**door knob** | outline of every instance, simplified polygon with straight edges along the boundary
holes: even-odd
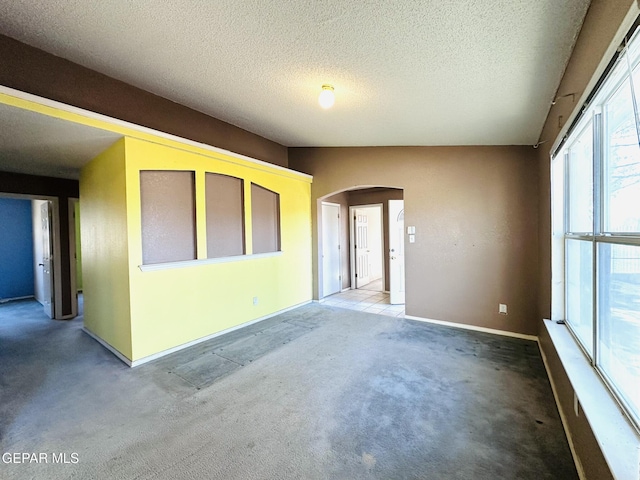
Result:
[[[44,264],[42,263],[37,264],[40,266],[44,266]]]

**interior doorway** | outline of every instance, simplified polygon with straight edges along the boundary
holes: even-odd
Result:
[[[43,306],[45,314],[50,318],[55,318],[54,277],[54,272],[53,265],[54,261],[53,248],[53,239],[52,235],[53,229],[53,210],[51,201],[45,200],[32,200],[33,222],[34,269],[35,275],[35,286],[34,290],[38,292],[36,298]]]
[[[379,204],[369,205],[350,206],[350,216],[351,272],[352,273],[351,284],[355,289],[362,289],[384,291],[383,220],[383,205]]]
[[[340,205],[334,203],[322,202],[322,219],[323,223],[322,236],[322,259],[323,281],[323,291],[325,296],[331,295],[342,291],[341,262],[341,242],[340,219]]]
[[[402,243],[403,254],[405,237],[402,226],[398,227],[397,220],[405,217],[393,214],[393,226],[390,222],[390,200],[399,200],[403,210],[403,188],[380,186],[360,186],[340,191],[321,197],[317,204],[317,261],[314,265],[317,281],[314,285],[314,294],[319,300],[353,294],[363,295],[367,293],[383,296],[388,304],[391,290],[404,290],[404,255],[391,255],[390,237]],[[355,250],[357,235],[356,227],[360,227],[362,249],[359,253],[367,255],[358,259]],[[397,261],[401,263],[392,275],[390,262]],[[361,216],[359,224],[357,215],[353,216],[356,209]],[[330,258],[339,251],[339,260]],[[335,238],[337,233],[340,237],[338,248]],[[339,292],[337,282],[340,278]]]
[[[75,317],[78,311],[77,296],[71,302],[71,314],[63,312],[63,260],[60,230],[59,197],[0,193],[0,222],[3,226],[3,235],[0,241],[0,303],[18,300],[33,299],[42,305],[43,312],[49,319],[67,319]],[[69,247],[71,262],[75,262],[75,247],[74,236],[76,228],[71,223],[69,226],[72,243]],[[75,284],[76,271],[75,266],[68,280]],[[69,208],[73,209],[74,205],[69,201]]]

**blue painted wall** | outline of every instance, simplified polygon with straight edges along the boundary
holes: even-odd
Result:
[[[34,295],[33,252],[33,235],[31,201],[27,200],[0,198],[0,300],[10,298]]]

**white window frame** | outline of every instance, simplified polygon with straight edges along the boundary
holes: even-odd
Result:
[[[566,244],[567,239],[592,242],[593,265],[592,305],[593,309],[593,338],[592,355],[585,347],[569,322],[567,324],[569,330],[589,362],[625,413],[637,431],[640,432],[640,406],[636,412],[624,399],[615,383],[599,365],[598,336],[598,248],[599,244],[630,245],[640,247],[640,232],[608,232],[604,230],[605,204],[604,166],[606,151],[606,117],[603,113],[603,108],[618,91],[624,82],[629,82],[629,61],[631,72],[640,65],[640,35],[637,31],[601,85],[589,104],[583,107],[582,115],[566,136],[567,141],[553,153],[551,160],[552,190],[552,255],[553,271],[552,304],[554,320],[567,320],[567,267]],[[569,192],[570,176],[568,153],[574,143],[583,133],[589,122],[592,122],[594,144],[593,149],[593,226],[592,232],[570,232]],[[635,95],[640,105],[640,92],[636,91]],[[559,269],[562,271],[562,279],[558,278]]]

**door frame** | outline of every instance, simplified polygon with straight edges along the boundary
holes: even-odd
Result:
[[[404,305],[406,302],[406,262],[405,260],[406,252],[404,212],[405,210],[404,203],[404,199],[400,200],[388,200],[388,224],[387,228],[389,233],[389,268],[390,272],[389,279],[389,291],[390,295],[389,300],[391,305]],[[397,231],[392,231],[392,226],[396,226],[396,221],[392,221],[392,202],[402,202],[402,207],[398,212],[403,214],[403,224],[401,232],[401,236],[399,243],[402,248],[401,278],[396,278],[396,282],[394,282],[393,274],[394,270],[392,267],[392,239]],[[392,286],[401,280],[401,284],[405,287],[400,291],[399,289],[395,295]],[[402,302],[398,301],[401,297]]]
[[[75,318],[78,314],[78,297],[76,265],[77,261],[76,242],[76,230],[75,209],[75,205],[79,203],[79,198],[68,197],[69,237],[69,245],[70,261],[72,264],[70,270],[70,282],[72,294],[72,300],[71,304],[72,312],[70,316],[66,316],[65,318]]]
[[[0,197],[27,200],[37,200],[50,201],[52,205],[50,234],[52,238],[52,243],[53,263],[52,267],[53,271],[53,303],[54,319],[70,318],[62,315],[62,287],[61,272],[62,268],[61,261],[61,249],[59,231],[60,220],[59,211],[59,198],[52,196],[24,194],[6,193],[0,192]]]
[[[338,269],[340,281],[340,285],[338,291],[331,294],[327,294],[324,290],[324,276],[326,272],[324,270],[324,255],[326,247],[324,243],[324,234],[326,226],[326,220],[324,216],[324,211],[322,211],[322,207],[325,205],[329,206],[338,207],[338,214],[340,214],[341,205],[337,203],[321,201],[321,206],[323,227],[322,249],[321,256],[321,266],[323,282],[322,287],[322,298],[326,297],[335,293],[339,293],[343,290],[342,285],[342,255],[341,250],[342,246],[339,242],[338,259]],[[339,216],[338,218],[338,233],[339,241],[341,238],[341,224]]]
[[[350,271],[351,289],[357,289],[356,276],[356,264],[355,239],[354,216],[355,209],[372,208],[379,208],[380,221],[381,249],[381,260],[382,282],[383,283],[382,292],[386,291],[384,283],[386,274],[385,272],[384,231],[388,227],[384,217],[384,203],[378,203],[374,204],[358,205],[349,206],[349,233]]]

